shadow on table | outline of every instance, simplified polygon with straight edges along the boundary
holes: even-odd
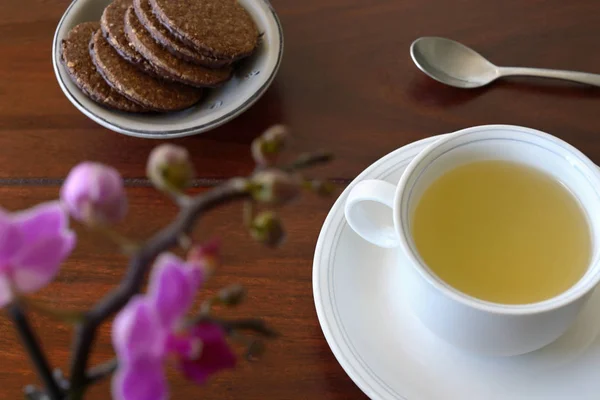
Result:
[[[320,358],[321,358],[320,366],[323,370],[325,387],[323,389],[324,392],[328,394],[327,400],[368,399],[368,398],[349,377],[335,359],[325,340],[324,339],[319,347]]]
[[[411,80],[408,90],[410,97],[417,102],[429,106],[451,107],[467,103],[492,90],[503,91],[509,91],[519,94],[529,93],[567,98],[578,98],[582,99],[589,98],[600,99],[600,88],[566,81],[520,77],[502,79],[484,87],[472,89],[462,89],[449,86],[443,84],[423,75],[420,75]]]
[[[281,91],[276,80],[263,96],[251,107],[239,116],[230,122],[218,128],[189,139],[187,140],[206,140],[229,141],[245,144],[250,144],[254,138],[262,133],[265,129],[274,124],[285,123],[285,117],[282,104]]]

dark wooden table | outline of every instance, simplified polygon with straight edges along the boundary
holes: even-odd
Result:
[[[273,0],[284,25],[286,48],[283,64],[273,87],[254,107],[229,124],[206,134],[173,141],[190,149],[198,169],[197,191],[206,190],[230,177],[248,173],[254,167],[247,146],[263,129],[274,123],[287,123],[295,132],[294,150],[325,148],[336,152],[337,162],[318,171],[320,175],[337,179],[343,186],[375,160],[398,147],[424,137],[480,124],[506,123],[538,128],[567,140],[600,163],[600,89],[556,82],[524,80],[502,81],[488,88],[466,91],[449,88],[425,78],[411,63],[408,51],[411,40],[423,35],[447,36],[472,46],[499,64],[560,68],[600,73],[598,22],[600,3],[596,0],[508,0],[493,2],[474,0]],[[70,0],[5,0],[0,2],[0,204],[11,211],[57,197],[59,186],[72,165],[83,160],[96,160],[116,166],[127,179],[132,210],[122,232],[142,239],[168,221],[176,209],[148,186],[143,174],[147,153],[159,142],[126,137],[100,127],[78,112],[64,97],[55,80],[51,62],[51,42],[56,24]],[[172,383],[173,399],[360,399],[365,397],[344,373],[332,355],[322,335],[314,309],[311,286],[312,257],[319,230],[332,202],[308,198],[284,212],[290,235],[286,248],[269,252],[250,240],[239,224],[239,207],[231,206],[214,213],[202,223],[202,234],[213,232],[227,237],[225,248],[226,263],[208,289],[236,280],[250,288],[250,298],[238,313],[263,316],[285,335],[271,346],[262,363],[241,366],[237,372],[219,375],[201,390],[174,376]],[[58,307],[83,310],[119,281],[126,261],[110,245],[94,242],[82,232],[80,243],[55,284],[39,293],[38,298]],[[24,384],[37,381],[9,323],[0,320],[0,399],[17,399]],[[56,367],[67,367],[71,328],[37,316],[33,323],[43,334],[43,343]],[[107,324],[96,348],[94,363],[110,358],[112,353]],[[107,384],[92,389],[90,399],[107,399]]]

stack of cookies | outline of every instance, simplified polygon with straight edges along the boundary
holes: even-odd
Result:
[[[62,42],[61,59],[73,82],[91,99],[107,107],[128,112],[165,112],[182,110],[200,102],[204,89],[217,87],[231,78],[237,61],[249,56],[254,52],[258,44],[259,32],[249,13],[235,0],[116,0],[104,10],[100,22],[85,22],[74,27]]]

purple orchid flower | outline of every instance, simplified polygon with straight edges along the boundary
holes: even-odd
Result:
[[[188,328],[183,325],[183,319],[191,307],[196,293],[204,279],[204,271],[195,263],[187,263],[172,254],[162,254],[156,261],[151,275],[148,294],[134,297],[119,314],[113,323],[113,343],[120,363],[119,368],[113,380],[113,397],[119,400],[162,400],[168,398],[168,389],[164,371],[164,365],[167,359],[175,361],[177,366],[189,380],[202,384],[211,375],[225,368],[235,367],[235,356],[230,349],[225,339],[225,333],[220,326],[210,323],[204,323]]]
[[[0,307],[4,307],[13,300],[16,295],[21,293],[25,294],[34,292],[46,286],[56,275],[62,262],[69,256],[76,242],[75,234],[68,228],[68,217],[58,201],[42,204],[25,211],[10,214],[0,208]]]

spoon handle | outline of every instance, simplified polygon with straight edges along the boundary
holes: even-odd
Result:
[[[581,72],[550,69],[517,67],[503,67],[498,69],[501,76],[528,76],[548,78],[558,79],[571,81],[600,87],[600,74],[596,74]]]

